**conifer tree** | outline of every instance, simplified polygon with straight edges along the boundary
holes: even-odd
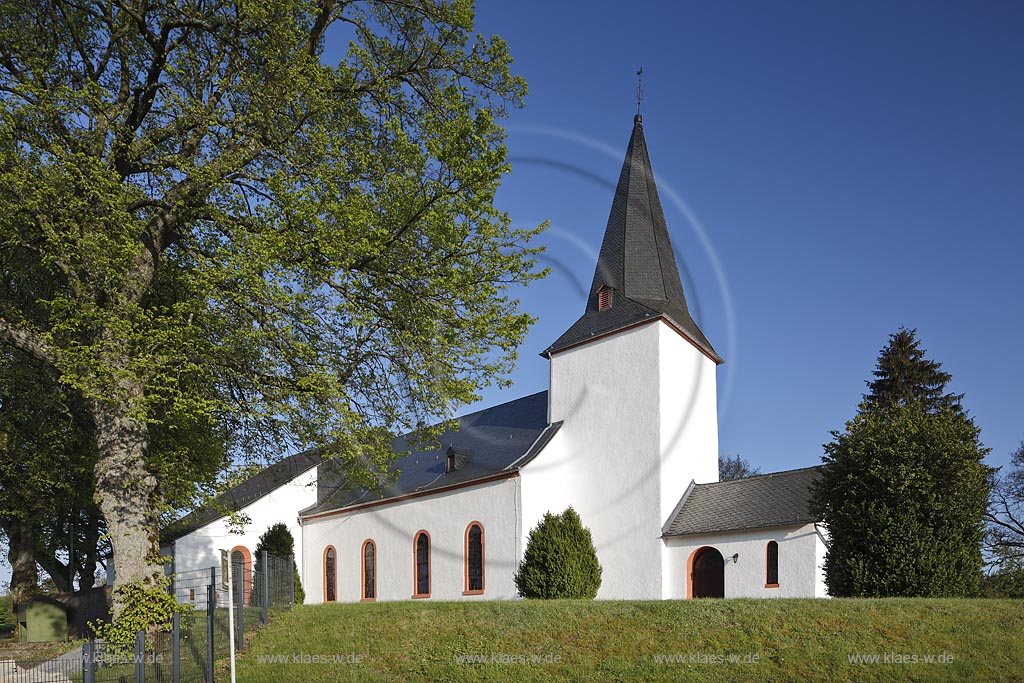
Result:
[[[926,359],[913,330],[902,329],[891,336],[889,344],[879,355],[878,366],[858,414],[824,448],[822,475],[812,489],[811,511],[829,528],[829,542],[825,565],[826,584],[832,596],[963,596],[977,593],[982,564],[981,545],[992,470],[982,462],[987,450],[980,441],[980,430],[959,404],[963,395],[947,393],[946,386],[952,377],[937,362]]]
[[[873,373],[875,380],[866,382],[870,392],[864,395],[862,411],[874,411],[896,405],[904,406],[917,401],[930,413],[947,408],[959,413],[963,411],[960,404],[963,395],[947,393],[946,386],[953,376],[941,370],[942,364],[924,357],[925,351],[920,348],[920,341],[916,336],[916,329],[901,328],[897,332],[890,335],[888,344],[880,353],[877,366]]]
[[[262,588],[262,555],[264,551],[276,558],[285,559],[289,557],[294,557],[294,538],[286,525],[282,521],[270,526],[264,534],[260,536],[253,558],[254,568],[254,582],[253,595],[257,597],[256,601],[258,605],[260,592]],[[297,566],[293,564],[293,574],[294,600],[296,604],[303,604],[305,596]]]
[[[602,570],[598,560],[590,531],[584,526],[577,512],[571,506],[557,516],[548,512],[529,534],[523,560],[515,576],[515,582],[520,595],[527,598],[557,599],[561,598],[594,599],[600,586]]]

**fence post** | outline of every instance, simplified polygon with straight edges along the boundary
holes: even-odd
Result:
[[[206,683],[213,683],[215,624],[216,589],[215,580],[207,585],[207,651],[205,671],[205,679]]]
[[[134,663],[135,683],[145,683],[145,630],[140,630],[137,634],[134,652]]]
[[[244,607],[245,585],[245,562],[244,557],[239,565],[240,569],[237,573],[238,581],[234,585],[236,595],[231,598],[235,600],[236,610],[235,614],[236,618],[235,632],[236,640],[236,652],[241,652],[244,648]],[[250,580],[250,591],[252,590],[251,579]],[[250,568],[250,577],[251,575],[251,566]]]
[[[180,612],[174,612],[172,616],[172,654],[171,669],[172,683],[180,683],[180,643],[181,637],[180,618],[181,616]]]
[[[261,579],[260,584],[262,613],[261,618],[262,623],[266,625],[269,621],[270,587],[269,565],[268,554],[265,549],[262,553],[260,558],[261,566]]]
[[[289,608],[294,607],[295,596],[294,591],[294,581],[295,571],[294,556],[289,554],[288,559],[288,565],[287,569],[288,573],[287,584],[289,587]]]
[[[83,683],[95,683],[95,675],[96,651],[95,640],[91,638],[83,645]]]

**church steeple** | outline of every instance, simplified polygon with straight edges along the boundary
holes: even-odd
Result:
[[[569,329],[544,352],[546,356],[645,321],[661,317],[716,363],[723,362],[690,316],[657,190],[643,131],[642,117],[637,113],[616,189],[585,312]]]

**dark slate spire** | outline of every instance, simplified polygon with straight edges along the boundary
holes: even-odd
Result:
[[[644,321],[662,317],[717,363],[722,362],[689,313],[657,189],[643,132],[642,117],[637,114],[615,193],[585,313],[543,354],[549,357],[553,353]]]

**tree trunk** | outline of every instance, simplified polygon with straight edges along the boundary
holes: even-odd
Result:
[[[96,400],[90,405],[95,424],[99,457],[95,467],[96,488],[95,499],[105,518],[112,547],[115,574],[113,616],[116,621],[123,607],[117,589],[127,584],[139,582],[146,584],[163,575],[155,507],[157,481],[145,467],[145,454],[149,444],[149,431],[146,422],[132,416],[130,407],[122,402],[111,404]]]
[[[38,544],[35,549],[35,558],[38,564],[52,580],[58,592],[70,592],[69,583],[69,567],[59,560],[53,553],[42,549]]]
[[[16,518],[5,518],[3,522],[3,528],[8,540],[8,559],[12,569],[10,592],[14,603],[21,602],[40,592],[38,571],[33,552],[34,540],[31,525]]]
[[[85,542],[83,546],[84,550],[84,557],[79,565],[79,590],[86,590],[95,586],[95,575],[98,564],[98,532],[99,522],[94,515],[88,515],[89,524],[86,528],[84,536]]]

